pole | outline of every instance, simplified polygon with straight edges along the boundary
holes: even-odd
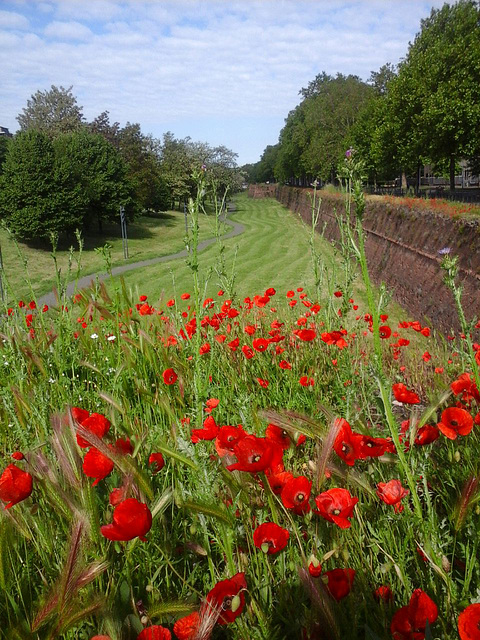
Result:
[[[1,250],[1,246],[0,248],[0,294],[2,302],[3,303],[5,303],[5,299],[3,283],[3,262]]]
[[[184,199],[183,208],[185,220],[185,224],[186,236],[188,236],[188,224],[187,211],[186,202]]]
[[[122,206],[120,206],[120,220],[122,236],[122,242],[124,255],[124,259],[128,259],[128,247],[127,230],[125,212],[125,208]]]

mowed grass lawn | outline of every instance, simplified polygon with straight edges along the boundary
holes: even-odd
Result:
[[[228,275],[235,271],[234,291],[240,298],[262,293],[271,286],[284,295],[290,289],[304,287],[313,300],[316,296],[314,275],[309,244],[310,230],[299,218],[274,199],[253,199],[244,194],[239,194],[233,199],[236,209],[228,218],[244,225],[244,231],[241,235],[225,240],[224,259]],[[178,259],[126,273],[123,277],[127,286],[135,295],[147,295],[150,303],[155,305],[161,299],[180,295],[184,292],[192,293],[192,272],[184,260]],[[207,280],[204,292],[206,297],[216,298],[221,285],[216,271],[219,265],[219,247],[214,243],[199,254],[201,277]],[[329,242],[316,233],[316,246],[325,262],[332,291],[343,287],[343,270],[340,256]],[[396,319],[405,319],[408,314],[398,305],[391,302],[387,311]],[[354,298],[364,304],[364,291],[361,279],[357,278],[354,288]],[[201,215],[199,223],[201,229],[212,222]],[[323,296],[328,297],[327,282],[325,278]]]
[[[105,271],[105,264],[102,256],[94,249],[104,246],[107,242],[112,246],[111,253],[113,266],[137,261],[174,253],[184,248],[185,224],[183,212],[169,211],[155,217],[142,216],[128,226],[128,241],[129,259],[124,261],[120,225],[112,223],[104,224],[104,229],[102,234],[92,232],[84,237],[84,245],[79,276]],[[29,280],[36,296],[46,293],[56,285],[56,275],[49,242],[39,243],[19,243],[18,248],[6,230],[0,228],[0,245],[3,259],[4,275],[8,285],[7,298],[8,302],[14,302],[22,298],[30,300],[31,294]],[[63,278],[68,274],[69,250],[71,246],[78,250],[77,238],[73,237],[62,241],[57,251],[57,262]],[[202,239],[214,235],[214,219],[209,217],[204,220],[200,234]],[[70,281],[76,278],[78,251],[75,250]]]

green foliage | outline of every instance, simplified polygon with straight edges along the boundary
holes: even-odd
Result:
[[[52,233],[67,233],[96,221],[117,219],[119,205],[125,205],[127,212],[133,213],[133,201],[124,163],[112,145],[99,135],[81,131],[57,136],[53,141],[45,132],[31,130],[17,135],[10,143],[1,180],[0,206],[2,216],[11,230],[20,238],[29,239],[48,237]]]
[[[259,162],[250,165],[246,165],[242,168],[246,173],[248,182],[253,183],[275,182],[275,167],[277,160],[280,144],[275,145],[268,145],[264,151]]]
[[[335,78],[323,72],[317,76],[307,87],[301,90],[303,101],[288,115],[285,126],[280,134],[279,147],[275,168],[276,176],[282,181],[293,176],[305,175],[326,181],[335,179],[339,162],[344,156],[347,135],[362,108],[372,95],[374,89],[355,76],[338,74]]]
[[[66,132],[77,131],[82,127],[84,119],[82,109],[77,103],[76,97],[72,93],[72,86],[67,89],[61,86],[52,85],[50,91],[38,91],[27,101],[27,105],[17,117],[21,131],[33,129],[46,132],[51,138]]]
[[[27,239],[47,237],[53,232],[73,230],[82,224],[84,210],[82,194],[71,190],[68,184],[63,184],[57,170],[54,145],[46,133],[32,130],[17,135],[11,142],[3,167],[3,173],[0,179],[0,214],[15,235]]]
[[[117,220],[119,213],[119,205],[125,206],[126,213],[133,217],[134,207],[132,188],[127,178],[127,169],[122,159],[114,147],[100,135],[83,131],[76,133],[62,135],[54,141],[57,177],[59,183],[79,194],[79,198],[83,198],[83,223],[87,225],[94,220]]]
[[[10,139],[6,136],[0,136],[0,176],[3,171],[3,164],[5,160],[7,153],[9,143]]]
[[[399,66],[397,76],[390,79],[381,113],[376,126],[374,118],[370,119],[374,138],[378,139],[382,152],[379,157],[408,172],[414,172],[418,165],[428,161],[438,166],[448,164],[452,188],[454,188],[455,161],[461,157],[474,159],[480,155],[480,15],[478,5],[471,0],[461,0],[453,5],[446,4],[440,9],[433,9],[429,18],[422,20],[421,30],[409,48],[406,58]]]

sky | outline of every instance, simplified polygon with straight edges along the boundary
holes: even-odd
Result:
[[[143,131],[159,138],[169,130],[178,138],[188,137],[215,146],[222,144],[237,153],[239,165],[258,161],[265,147],[276,142],[287,115],[300,101],[299,91],[324,70],[329,74],[354,74],[365,80],[385,63],[398,63],[407,53],[409,43],[419,31],[421,19],[429,16],[432,8],[442,7],[442,0],[96,0],[0,0],[0,124],[14,132],[19,128],[16,118],[36,91],[49,89],[52,85],[70,87],[88,121],[108,109],[111,122],[139,122]]]

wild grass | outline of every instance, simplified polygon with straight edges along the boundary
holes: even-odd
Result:
[[[134,640],[153,623],[172,630],[177,619],[197,610],[207,630],[188,636],[253,640],[339,638],[388,640],[394,616],[420,588],[439,608],[430,625],[420,613],[415,620],[415,638],[457,639],[458,612],[479,599],[479,398],[472,378],[462,392],[450,385],[464,373],[476,374],[477,328],[434,350],[433,337],[418,332],[425,324],[398,327],[398,318],[385,318],[387,297],[369,283],[359,226],[335,252],[274,202],[249,201],[240,197],[234,216],[246,226],[242,237],[221,241],[195,257],[195,219],[202,225],[201,201],[192,201],[188,264],[161,271],[145,268],[136,287],[118,280],[83,292],[62,309],[18,309],[2,317],[0,350],[0,401],[2,469],[12,463],[33,476],[33,493],[0,515],[0,636],[25,640],[88,640],[100,632],[115,640]],[[223,456],[215,427],[240,424],[247,433],[262,437],[271,423],[276,424],[285,450],[277,467],[312,485],[311,510],[298,514],[270,489],[271,466],[255,473],[227,468],[241,457],[237,448]],[[111,493],[116,487],[147,505],[154,518],[146,540],[111,541],[102,536],[101,527],[112,521]],[[426,446],[414,444],[420,427],[440,423],[444,408],[461,406],[476,422],[470,433],[452,440],[442,435]],[[333,488],[345,489],[359,501],[349,514],[350,527],[342,528],[318,514],[315,498]],[[361,438],[384,438],[381,456],[358,455],[350,467],[337,442],[342,417]],[[216,583],[245,573],[246,589],[221,603],[237,617],[230,625],[214,625],[219,613],[204,603]],[[85,451],[77,446],[77,435],[89,438],[90,444],[112,460],[114,469],[94,487],[83,471]],[[259,523],[275,522],[290,534],[285,548],[274,555],[255,545],[253,534]],[[72,406],[103,414],[112,422],[103,439],[87,431],[69,411]],[[400,512],[378,498],[379,483],[397,479],[410,491]],[[341,599],[330,582],[335,569],[352,569],[355,577]],[[393,384],[403,382],[420,396],[416,405],[395,400]],[[166,464],[157,474],[148,461],[151,454],[162,452]],[[130,454],[113,448],[119,438],[131,440]],[[379,586],[391,588],[392,600],[374,595]],[[352,251],[360,262],[363,286],[357,286],[359,271],[352,265]],[[357,191],[353,203],[361,223],[361,197]],[[392,336],[380,338],[379,322],[391,329]],[[417,340],[396,349],[391,344],[415,336]],[[422,357],[426,350],[438,353],[434,362]],[[317,578],[309,570],[310,564],[323,566]],[[19,449],[26,460],[9,457]]]

